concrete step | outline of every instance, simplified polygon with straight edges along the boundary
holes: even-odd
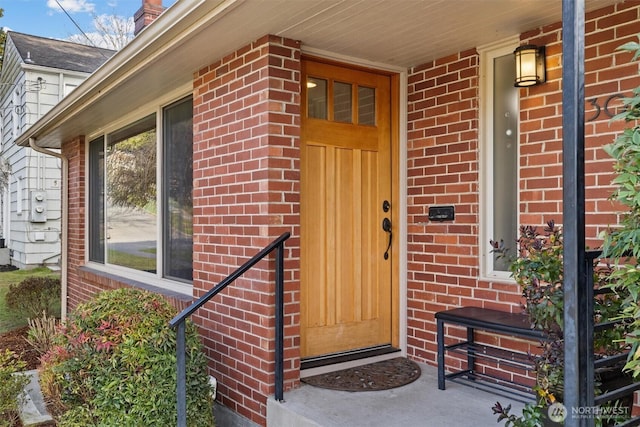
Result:
[[[24,372],[29,376],[30,381],[27,385],[24,390],[25,399],[20,409],[20,418],[24,426],[25,427],[32,427],[39,426],[53,422],[52,416],[48,413],[42,392],[39,383],[39,377],[37,369]]]
[[[277,402],[271,395],[267,402],[267,427],[387,427],[391,426],[414,427],[488,427],[499,426],[491,408],[499,401],[505,406],[511,404],[513,414],[520,415],[524,404],[458,383],[447,381],[445,390],[438,390],[436,367],[420,364],[422,375],[415,381],[405,386],[381,391],[351,392],[330,390],[303,384],[298,388],[284,393],[284,402]]]

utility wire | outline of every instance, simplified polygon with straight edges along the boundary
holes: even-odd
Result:
[[[60,8],[72,22],[76,27],[84,36],[92,47],[97,48],[98,48],[83,30],[79,25],[61,4],[58,0],[54,0]],[[103,52],[102,55],[106,57]]]
[[[73,23],[80,32],[84,35],[87,40],[93,47],[97,47],[87,35],[79,25],[66,10],[60,3],[58,0],[54,0],[57,4],[66,15]]]

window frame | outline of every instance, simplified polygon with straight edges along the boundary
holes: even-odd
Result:
[[[162,276],[170,280],[188,283],[193,283],[193,181],[193,170],[192,168],[191,179],[192,186],[191,189],[191,230],[191,252],[192,256],[191,263],[191,268],[192,278],[188,279],[172,276],[168,265],[171,257],[175,256],[179,257],[180,253],[174,253],[168,248],[171,242],[168,237],[172,228],[168,225],[172,220],[168,200],[171,198],[170,189],[165,186],[162,179],[157,180],[160,185],[157,184],[158,192],[156,202],[160,213],[159,217],[161,220],[158,225],[160,231],[158,235],[158,245],[161,253],[157,260],[161,266],[162,272]],[[166,177],[171,166],[170,160],[166,155],[168,150],[164,139],[169,137],[165,131],[165,124],[169,120],[168,115],[163,114],[158,118],[158,122],[162,122],[160,129],[162,141],[159,145],[161,150],[156,154],[160,159],[157,167],[161,172],[161,176]],[[192,165],[193,168],[193,96],[187,96],[174,101],[163,106],[162,111],[190,102],[191,106],[191,129],[192,135],[191,139]]]
[[[519,37],[513,37],[500,42],[478,48],[481,74],[480,83],[479,139],[480,211],[479,253],[480,257],[480,278],[487,280],[496,281],[515,282],[509,271],[494,270],[494,260],[490,241],[494,236],[494,223],[493,160],[493,143],[494,131],[493,127],[494,117],[493,111],[494,75],[494,59],[512,53],[519,44]],[[515,130],[516,136],[516,158],[520,159],[520,121],[518,116],[518,124]],[[519,159],[516,168],[516,181],[520,183],[520,170]],[[520,190],[516,188],[516,206],[519,207],[520,201]],[[516,227],[520,227],[518,212]],[[514,245],[511,252],[513,256]]]
[[[164,213],[161,207],[165,193],[162,178],[162,172],[164,164],[163,146],[164,124],[164,109],[192,97],[193,93],[182,90],[174,92],[161,100],[146,106],[95,132],[89,134],[85,141],[86,146],[85,155],[85,189],[85,203],[87,207],[84,220],[85,234],[85,266],[100,272],[122,276],[123,278],[141,282],[148,285],[190,296],[192,295],[193,281],[175,278],[164,277],[164,266],[163,229]],[[139,120],[155,113],[156,147],[156,172],[156,191],[157,219],[156,224],[157,250],[156,254],[157,268],[155,273],[151,273],[105,262],[101,262],[90,259],[90,245],[94,238],[92,234],[90,216],[92,215],[91,202],[93,197],[91,161],[91,143],[101,138],[103,146],[108,142],[110,134],[118,131]],[[102,202],[106,208],[106,183],[107,175],[105,171],[102,177]],[[103,226],[106,226],[106,211],[103,220]],[[106,253],[106,244],[103,249]]]

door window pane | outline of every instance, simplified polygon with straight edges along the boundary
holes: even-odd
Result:
[[[327,109],[327,100],[328,96],[327,93],[327,80],[318,78],[308,77],[306,82],[307,90],[307,111],[308,117],[313,118],[326,120],[328,116]]]
[[[192,281],[193,234],[193,205],[192,201],[193,179],[193,122],[192,118],[193,106],[191,98],[167,107],[164,112],[164,132],[163,145],[164,149],[163,184],[164,191],[163,204],[164,219],[163,223],[164,229],[163,237],[164,273],[166,277]]]
[[[359,86],[358,89],[358,123],[361,125],[375,125],[375,119],[376,121],[375,112],[375,89],[367,87]]]
[[[107,195],[107,263],[149,272],[156,273],[157,233],[156,185],[156,146],[155,113],[109,136],[106,153]]]
[[[333,104],[334,110],[334,121],[346,123],[352,123],[352,85],[347,83],[335,82],[334,85]]]

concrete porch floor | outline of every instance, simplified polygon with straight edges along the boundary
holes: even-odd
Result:
[[[270,398],[267,405],[267,426],[272,427],[428,427],[466,427],[503,426],[505,423],[497,424],[497,418],[492,412],[491,407],[498,401],[505,406],[512,403],[512,413],[519,415],[524,405],[504,397],[453,382],[447,382],[447,389],[442,391],[437,389],[437,368],[420,363],[422,371],[420,378],[411,384],[391,390],[372,392],[343,392],[324,389],[303,384],[300,388],[287,392],[284,396],[285,402],[281,403]]]

